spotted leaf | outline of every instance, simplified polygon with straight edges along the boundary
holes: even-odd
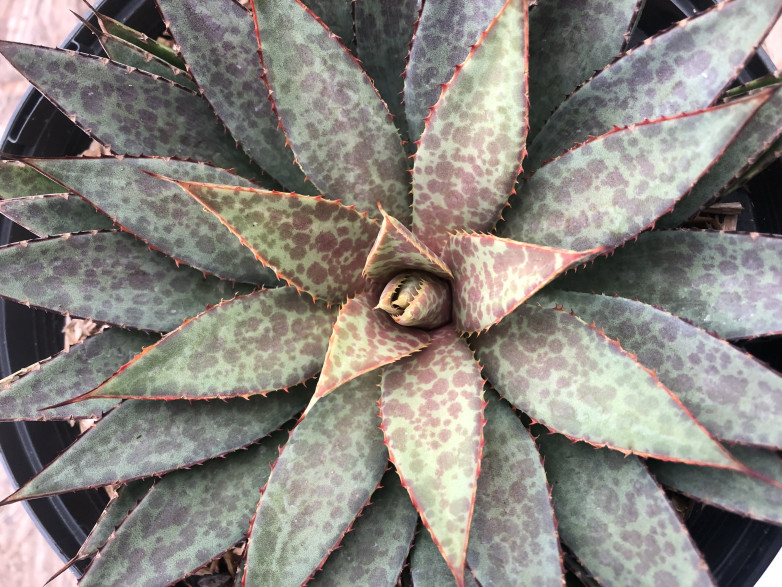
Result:
[[[236,149],[234,142],[203,99],[191,91],[140,71],[99,58],[67,51],[1,41],[0,53],[55,105],[68,114],[75,116],[76,123],[118,154],[174,156],[212,162],[223,168],[235,168],[240,175],[253,177],[261,174],[241,151]]]
[[[329,333],[336,313],[325,306],[302,297],[292,287],[264,290],[217,305],[185,323],[137,356],[120,371],[84,397],[108,397],[150,399],[208,399],[267,394],[274,390],[288,388],[316,375],[326,352]]]
[[[351,0],[303,0],[303,4],[310,8],[315,15],[347,46],[351,46],[353,41],[354,31],[353,17],[352,13],[353,9]]]
[[[605,330],[606,335],[619,340],[624,349],[637,355],[639,362],[656,373],[662,383],[674,392],[691,413],[716,437],[726,441],[782,448],[782,430],[778,424],[782,418],[782,377],[740,349],[660,309],[629,299],[568,292],[550,292],[546,298]],[[708,367],[704,367],[704,357],[708,357]]]
[[[746,516],[776,524],[782,525],[782,487],[743,473],[655,461],[649,461],[649,468],[660,483],[700,501]],[[753,447],[735,446],[729,449],[739,460],[754,471],[782,485],[782,461],[777,451],[771,451]]]
[[[4,276],[0,289],[0,296],[62,313],[69,312],[76,316],[90,317],[98,321],[148,330],[173,330],[186,318],[198,314],[208,305],[233,297],[237,293],[246,293],[250,288],[214,278],[206,278],[198,271],[188,268],[177,268],[172,260],[159,253],[153,251],[130,235],[114,232],[70,235],[0,246],[0,270]]]
[[[381,403],[382,426],[390,457],[422,518],[457,581],[464,575],[466,552],[481,456],[483,419],[482,378],[471,351],[449,325],[432,332],[432,343],[422,351],[391,365],[383,373]]]
[[[427,529],[421,528],[417,534],[411,556],[411,573],[414,585],[418,587],[440,587],[454,583],[454,577],[447,564]],[[459,584],[469,587],[478,587],[478,584],[469,572],[465,572]]]
[[[424,4],[411,49],[405,79],[404,95],[411,140],[418,141],[424,129],[424,121],[430,108],[434,106],[440,96],[442,84],[446,84],[452,77],[456,67],[467,58],[471,46],[475,44],[505,4],[504,0],[476,0],[469,2],[458,0],[427,0]]]
[[[580,250],[601,246],[616,247],[651,225],[685,195],[733,140],[742,127],[768,98],[767,94],[690,115],[631,126],[611,132],[572,150],[538,170],[520,190],[520,196],[505,215],[507,221],[500,229],[499,234],[522,241]]]
[[[14,374],[0,382],[0,420],[42,420],[99,417],[117,404],[117,400],[93,400],[51,409],[43,409],[89,391],[105,380],[126,363],[146,345],[154,344],[156,337],[142,333],[113,328],[91,337],[69,350]]]
[[[422,330],[397,325],[386,312],[374,309],[368,296],[361,295],[348,301],[341,309],[329,341],[328,351],[310,408],[316,400],[323,397],[347,382],[359,376],[396,361],[421,349],[429,343],[430,337],[428,333]]]
[[[633,584],[640,575],[659,585],[674,585],[711,586],[712,582],[706,565],[666,497],[637,458],[606,449],[596,449],[582,443],[573,444],[564,436],[543,434],[538,439],[552,491],[552,499],[561,537],[602,584],[611,585]],[[677,553],[674,558],[667,553]]]
[[[0,200],[0,213],[38,236],[43,237],[73,232],[110,229],[114,226],[112,220],[96,211],[94,206],[80,198],[66,194],[52,194],[24,197],[6,200]]]
[[[429,117],[416,154],[413,178],[414,197],[413,224],[414,233],[435,252],[441,252],[448,233],[456,229],[489,230],[494,226],[513,189],[525,151],[528,106],[527,93],[527,0],[508,0],[447,85]]]
[[[445,263],[399,221],[386,213],[381,209],[383,220],[378,236],[366,260],[363,273],[366,277],[382,281],[387,280],[404,270],[415,270],[427,272],[446,278],[452,278],[453,274]]]
[[[95,487],[133,480],[191,466],[248,446],[281,426],[305,406],[310,392],[303,385],[289,391],[278,391],[271,397],[254,396],[247,400],[239,398],[213,402],[165,401],[126,401],[108,414],[30,481],[2,502],[7,503],[89,487]]]
[[[782,267],[778,261],[782,256],[782,238],[771,236],[690,231],[665,231],[641,234],[637,241],[617,250],[612,257],[598,259],[588,270],[569,275],[556,282],[557,288],[618,295],[662,307],[675,315],[689,320],[709,331],[715,331],[723,338],[735,338],[782,332]]]
[[[363,290],[366,285],[361,273],[366,255],[376,237],[378,229],[376,223],[354,209],[322,198],[275,192],[180,182],[180,186],[215,215],[253,252],[258,260],[271,267],[290,284],[328,302],[342,302],[347,297]]]
[[[474,332],[487,329],[512,311],[527,298],[566,269],[599,253],[601,249],[579,252],[521,243],[488,235],[472,234],[449,235],[443,256],[455,275],[452,287],[454,294],[454,322],[457,329],[466,332]]]
[[[274,467],[269,481],[262,494],[249,536],[244,587],[256,587],[262,585],[301,584],[316,570],[342,539],[380,481],[387,464],[387,452],[383,444],[377,415],[378,375],[370,374],[354,380],[318,402],[307,417],[299,422]]]
[[[29,167],[20,162],[7,160],[0,160],[0,197],[8,199],[38,195],[53,194],[62,192],[61,186],[41,174],[36,170]]]
[[[355,206],[377,216],[376,202],[380,202],[389,213],[403,220],[409,216],[409,178],[405,152],[388,110],[357,61],[337,38],[298,0],[254,0],[257,32],[260,40],[262,64],[272,100],[291,145],[305,172],[323,194]]]
[[[212,460],[196,468],[169,473],[154,486],[107,543],[80,581],[82,587],[115,585],[131,582],[163,585],[177,580],[218,556],[243,538],[257,501],[257,491],[268,479],[270,467],[277,455],[277,446],[285,441],[285,434],[278,432],[245,451],[237,451],[222,459]]]
[[[485,443],[467,554],[467,564],[481,585],[504,585],[519,584],[558,587],[562,586],[562,566],[560,560],[560,548],[544,470],[534,442],[525,428],[506,402],[499,400],[495,392],[489,392],[485,414],[487,422],[484,428]]]
[[[538,132],[553,110],[557,108],[570,93],[610,62],[624,47],[644,0],[619,0],[599,1],[547,0],[538,4],[530,15],[530,60],[529,64],[530,106],[530,138]]]
[[[367,585],[391,587],[395,585],[405,563],[413,538],[418,516],[396,473],[392,470],[387,472],[381,480],[379,488],[372,494],[371,501],[356,520],[350,532],[346,534],[340,546],[329,556],[322,569],[308,584],[312,587],[323,585]]]
[[[654,455],[660,458],[732,468],[741,468],[721,446],[717,444],[652,372],[645,369],[615,341],[573,316],[561,311],[539,309],[524,305],[474,342],[478,358],[484,366],[484,371],[497,390],[512,403],[538,421],[568,437],[643,455]]]
[[[529,147],[529,157],[525,163],[525,171],[534,171],[546,160],[592,135],[597,136],[609,132],[614,125],[629,125],[647,119],[654,119],[700,110],[714,103],[767,33],[770,24],[776,21],[782,6],[782,1],[727,0],[708,11],[685,21],[627,53],[602,71],[569,97],[556,111]],[[686,64],[679,73],[678,63]]]
[[[170,0],[160,3],[160,8],[181,52],[187,56],[189,69],[216,113],[247,152],[263,169],[289,190],[316,196],[317,190],[306,179],[302,170],[294,161],[293,152],[287,147],[285,135],[278,127],[278,120],[268,99],[268,92],[261,78],[263,72],[255,50],[257,44],[252,16],[248,11],[233,0]]]

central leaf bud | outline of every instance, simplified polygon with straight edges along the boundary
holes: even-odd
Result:
[[[384,310],[400,325],[427,329],[433,329],[448,323],[451,319],[452,303],[451,285],[445,280],[430,273],[410,270],[399,274],[390,280],[381,294],[377,308]]]

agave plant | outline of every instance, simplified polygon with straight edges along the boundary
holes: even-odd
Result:
[[[776,86],[725,91],[782,11],[782,0],[728,0],[630,49],[628,43],[644,2],[636,0],[461,0],[253,0],[250,11],[233,0],[157,0],[176,45],[172,49],[98,13],[92,26],[109,59],[3,41],[0,52],[51,101],[101,144],[105,156],[2,161],[2,212],[41,237],[1,248],[2,297],[110,326],[72,349],[5,379],[0,397],[4,420],[100,418],[97,425],[3,503],[110,485],[119,490],[76,558],[93,557],[81,585],[168,584],[244,544],[242,585],[330,584],[395,585],[407,563],[414,585],[561,585],[564,559],[589,583],[710,585],[711,575],[659,484],[746,516],[782,524],[782,377],[729,342],[782,332],[782,240],[774,236],[676,228],[759,168],[782,131],[782,95]]]

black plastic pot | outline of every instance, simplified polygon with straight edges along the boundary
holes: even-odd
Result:
[[[720,585],[739,587],[753,585],[782,547],[782,528],[746,519],[711,507],[696,505],[686,524]],[[75,155],[86,149],[90,142],[87,136],[36,91],[30,90],[18,107],[0,147],[4,153],[21,156],[52,156]],[[0,377],[58,352],[62,345],[62,317],[0,300]],[[74,556],[108,500],[103,492],[93,490],[34,500],[26,503],[42,532],[65,560]],[[0,423],[0,448],[16,484],[23,484],[74,440],[77,431],[66,423]],[[782,234],[782,204],[778,197],[778,186],[782,184],[782,165],[778,162],[752,182],[743,198],[749,212],[740,218],[739,229]],[[164,29],[152,0],[105,0],[98,5],[101,11],[155,37]],[[648,34],[666,27],[676,20],[713,4],[712,0],[649,0],[639,27]],[[782,372],[782,344],[777,341],[754,341],[745,345],[748,350]],[[64,42],[63,47],[89,53],[101,54],[100,44],[88,31],[80,27]],[[0,245],[34,236],[2,217],[0,224]],[[774,67],[765,55],[754,57],[741,77],[742,83],[766,73]]]

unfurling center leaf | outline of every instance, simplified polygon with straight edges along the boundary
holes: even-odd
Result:
[[[448,323],[451,318],[451,305],[452,295],[449,283],[445,280],[423,271],[407,271],[399,274],[390,280],[383,290],[376,308],[384,310],[400,325],[429,329],[433,329]]]

